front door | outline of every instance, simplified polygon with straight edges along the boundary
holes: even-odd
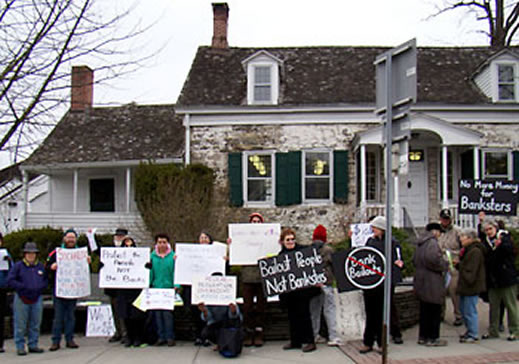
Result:
[[[404,220],[408,226],[410,220],[414,227],[422,227],[426,225],[428,220],[428,196],[426,172],[425,150],[411,150],[409,153],[409,167],[408,174],[404,176],[400,175],[399,178],[400,183],[399,188],[399,195],[400,205],[405,208],[404,215]]]

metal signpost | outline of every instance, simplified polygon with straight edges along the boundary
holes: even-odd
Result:
[[[376,57],[375,63],[376,69],[376,114],[381,115],[385,123],[384,133],[385,147],[386,213],[385,248],[386,259],[384,289],[384,314],[382,340],[383,347],[382,364],[387,362],[387,341],[389,334],[390,302],[393,259],[392,258],[392,229],[393,213],[392,209],[393,195],[393,165],[392,147],[394,143],[400,143],[400,150],[406,151],[410,132],[408,118],[408,114],[411,103],[416,101],[416,39],[411,40]]]

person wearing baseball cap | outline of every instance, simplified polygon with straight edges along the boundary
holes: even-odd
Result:
[[[463,323],[459,301],[459,296],[456,292],[459,275],[458,271],[454,266],[459,260],[459,255],[461,247],[460,236],[460,229],[452,224],[452,214],[450,210],[445,208],[440,211],[439,215],[441,228],[443,229],[443,234],[437,239],[445,259],[449,262],[451,278],[450,282],[447,288],[447,294],[451,297],[455,319],[453,323],[454,326],[461,326]]]
[[[26,242],[24,246],[23,255],[23,259],[17,262],[10,271],[7,280],[8,286],[14,289],[15,293],[13,305],[14,321],[14,339],[18,355],[22,356],[27,354],[25,347],[25,335],[28,339],[28,353],[44,353],[43,349],[39,348],[38,344],[43,307],[42,294],[43,290],[47,287],[48,283],[43,264],[38,261],[37,257],[39,250],[35,242]]]

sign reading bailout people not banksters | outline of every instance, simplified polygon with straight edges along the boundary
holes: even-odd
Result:
[[[262,279],[263,289],[266,296],[272,296],[304,288],[326,283],[326,277],[324,271],[323,259],[315,248],[310,247],[270,258],[258,260],[258,265]]]
[[[476,214],[482,211],[489,215],[503,215],[507,216],[516,215],[518,198],[519,198],[519,181],[497,180],[467,180],[463,179],[459,181],[459,213],[468,214]]]
[[[103,264],[99,274],[99,286],[102,288],[147,288],[149,285],[149,271],[145,266],[150,260],[150,253],[149,248],[137,248],[105,247],[101,247],[100,259]]]
[[[90,273],[87,259],[88,257],[88,251],[86,246],[82,248],[71,249],[57,248],[56,251],[56,260],[57,264],[56,281],[56,296],[62,298],[80,298],[90,295]]]
[[[385,259],[384,255],[377,249],[370,247],[361,247],[350,250],[334,253],[332,257],[332,263],[334,272],[337,282],[339,292],[350,291],[358,289],[371,289],[376,287],[384,281]]]

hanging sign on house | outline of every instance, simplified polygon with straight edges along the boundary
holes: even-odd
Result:
[[[149,248],[144,248],[130,247],[126,248],[116,247],[101,247],[100,259],[103,265],[99,273],[99,287],[104,288],[147,288],[149,285],[149,270],[145,266],[150,260],[150,253]]]
[[[458,206],[460,214],[477,214],[482,211],[489,215],[498,215],[511,216],[516,215],[517,209],[517,204],[519,196],[519,181],[499,180],[473,180],[463,179],[459,181],[459,199]]]
[[[263,289],[266,296],[273,296],[299,289],[306,288],[326,283],[326,277],[324,271],[323,259],[319,254],[316,248],[312,247],[302,249],[270,258],[262,259],[258,260],[258,265],[262,279]]]
[[[87,246],[82,248],[72,249],[56,248],[56,255],[57,266],[56,279],[56,296],[62,298],[79,298],[88,296],[91,292],[89,264],[87,260],[88,258]]]
[[[376,287],[384,281],[385,261],[384,255],[378,250],[372,247],[363,246],[347,251],[341,251],[333,254],[332,259],[333,270],[337,281],[337,285],[339,292],[350,291],[358,289],[371,289]]]

